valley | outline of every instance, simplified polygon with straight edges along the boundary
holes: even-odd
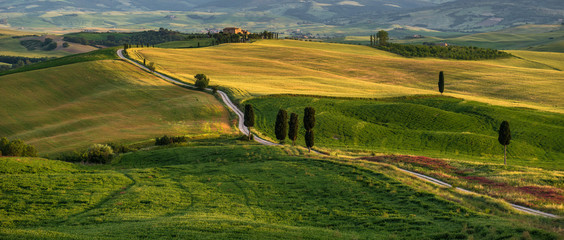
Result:
[[[33,2],[17,0],[0,4],[0,53],[9,61],[30,58],[24,64],[0,63],[0,239],[560,239],[564,238],[564,97],[564,57],[560,1],[542,0],[534,6],[522,1],[401,0],[392,4],[382,1],[207,1],[97,1]],[[487,60],[459,60],[435,57],[406,57],[371,47],[369,35],[383,29],[389,31],[392,43],[444,45],[465,46],[503,49],[505,53]],[[272,30],[279,39],[214,38],[213,32],[228,25],[256,31]],[[280,110],[299,114],[295,146],[284,131],[284,140],[277,140]],[[499,133],[501,121],[509,121],[511,137],[504,166],[504,146]],[[33,147],[29,155],[17,155],[17,139]],[[548,213],[539,215],[517,210],[514,204]],[[314,124],[303,116],[305,107],[314,108]],[[445,74],[444,92],[438,90],[439,71]],[[498,54],[486,49],[482,54]],[[31,58],[43,58],[37,64]]]

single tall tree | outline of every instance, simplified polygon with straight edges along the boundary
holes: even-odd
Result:
[[[438,84],[439,90],[441,94],[442,95],[444,91],[444,74],[442,70],[439,75],[439,79]]]
[[[248,128],[249,132],[249,139],[250,141],[252,136],[251,132],[251,128],[254,127],[255,121],[254,109],[253,109],[252,105],[248,104],[246,105],[245,106],[244,121],[244,125]]]
[[[306,107],[304,110],[304,120],[303,118],[304,123],[304,127],[306,130],[305,138],[306,142],[306,145],[308,148],[309,153],[314,144],[314,138],[313,129],[315,125],[315,109],[312,107]]]
[[[499,143],[503,145],[504,147],[504,165],[506,165],[506,153],[507,145],[509,145],[510,144],[511,136],[509,124],[507,121],[503,121],[501,124],[499,131],[499,135],[498,139]]]
[[[383,30],[381,30],[377,33],[378,43],[380,45],[386,45],[388,40],[389,40],[389,37],[387,32]]]
[[[292,139],[292,144],[295,145],[295,142],[297,138],[298,132],[299,123],[298,118],[298,114],[294,113],[291,113],[290,117],[289,126],[288,137],[291,141]]]
[[[288,118],[286,110],[280,109],[277,115],[275,126],[275,132],[276,138],[281,142],[279,143],[283,143],[286,137],[288,125]]]

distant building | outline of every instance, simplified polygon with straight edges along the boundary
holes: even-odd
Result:
[[[450,46],[446,43],[440,43],[436,44],[436,45],[445,47]]]
[[[247,35],[250,33],[246,30],[242,30],[241,28],[232,27],[228,27],[223,29],[223,33],[228,34],[240,34]]]

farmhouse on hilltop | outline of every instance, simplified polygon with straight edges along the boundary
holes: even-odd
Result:
[[[240,34],[247,35],[250,33],[246,30],[242,30],[241,28],[231,27],[226,27],[228,28],[224,28],[223,31],[224,34]]]

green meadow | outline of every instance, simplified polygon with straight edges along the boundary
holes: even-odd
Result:
[[[559,170],[564,170],[562,163],[564,156],[564,118],[561,114],[525,109],[501,107],[454,98],[435,96],[425,96],[376,100],[289,96],[274,96],[249,99],[243,104],[252,104],[256,109],[257,120],[256,129],[271,139],[275,139],[274,127],[278,110],[282,109],[299,114],[301,120],[305,106],[310,106],[316,109],[315,145],[321,149],[363,152],[418,155],[443,158],[468,159],[491,163],[503,163],[503,146],[497,142],[497,130],[501,122],[506,120],[510,123],[512,140],[508,148],[509,164]],[[305,146],[304,134],[306,130],[301,127],[297,143]]]
[[[175,41],[163,43],[156,45],[155,46],[155,47],[162,48],[195,48],[199,46],[200,47],[206,47],[211,46],[212,42],[212,39],[189,39],[191,40],[181,41]]]
[[[557,235],[538,228],[545,223],[546,230],[558,224],[558,220],[545,220],[522,216],[512,217],[521,221],[510,220],[507,210],[500,210],[500,216],[491,215],[490,209],[474,210],[458,203],[444,199],[424,190],[431,186],[421,181],[416,188],[408,178],[396,178],[397,170],[373,163],[365,166],[301,156],[289,156],[284,149],[253,145],[238,144],[230,140],[217,139],[210,142],[191,142],[189,147],[167,148],[124,154],[110,165],[87,166],[37,158],[0,158],[0,185],[3,193],[0,197],[1,220],[0,237],[4,239],[38,238],[43,239],[189,238],[220,239],[244,238],[249,239],[460,239],[488,239],[511,238],[556,239]],[[462,196],[467,199],[478,198],[471,196]]]

